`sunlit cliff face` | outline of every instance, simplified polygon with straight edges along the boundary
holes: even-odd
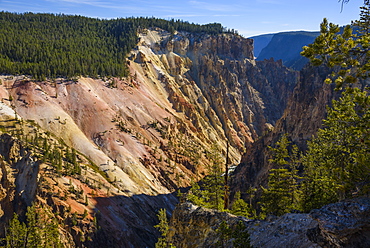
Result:
[[[48,163],[41,165],[40,173],[58,194],[48,204],[68,207],[82,215],[85,210],[92,214],[99,210],[104,235],[109,236],[119,244],[150,245],[156,241],[155,229],[156,211],[160,208],[173,209],[177,201],[172,194],[180,187],[189,187],[192,181],[197,181],[206,175],[210,152],[213,146],[224,158],[226,154],[226,143],[230,144],[230,158],[233,164],[237,164],[247,145],[253,143],[259,136],[273,128],[277,119],[281,116],[298,77],[298,73],[290,71],[279,63],[270,61],[256,63],[253,58],[252,40],[229,34],[223,34],[215,36],[199,34],[178,33],[173,36],[162,30],[156,29],[140,34],[140,42],[125,61],[130,71],[129,78],[79,78],[75,81],[60,79],[37,82],[23,76],[1,76],[0,95],[2,99],[1,117],[3,121],[13,120],[16,115],[21,129],[30,133],[41,132],[52,143],[75,149],[78,153],[77,158],[84,165],[80,177],[46,175]],[[88,200],[70,202],[68,197],[76,193],[68,193],[72,184]],[[26,126],[34,126],[33,131],[27,131]],[[52,192],[46,187],[44,192]]]

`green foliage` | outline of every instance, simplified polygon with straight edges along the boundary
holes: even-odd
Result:
[[[233,204],[231,208],[230,213],[231,213],[238,216],[244,216],[248,218],[255,218],[256,216],[256,210],[249,204],[242,199],[241,200],[241,195],[239,190],[235,195]]]
[[[27,239],[27,228],[25,224],[19,221],[19,217],[15,212],[12,218],[9,223],[9,227],[6,230],[6,235],[5,239],[6,243],[6,247],[9,248],[24,247],[26,243]]]
[[[299,191],[298,183],[299,179],[298,172],[296,165],[297,161],[293,159],[289,162],[290,154],[289,156],[288,146],[290,143],[288,140],[287,135],[283,135],[277,143],[275,148],[270,148],[274,155],[270,161],[275,169],[270,169],[270,173],[268,179],[268,188],[262,188],[261,207],[262,212],[260,216],[264,216],[268,214],[281,215],[289,212],[294,209],[298,209]],[[297,149],[294,145],[292,149],[296,158],[297,154]]]
[[[306,210],[322,206],[322,205],[354,196],[369,194],[370,173],[370,135],[368,130],[370,130],[370,98],[369,93],[356,88],[345,91],[339,101],[333,101],[333,107],[328,109],[328,116],[324,123],[324,128],[319,130],[317,136],[310,141],[308,145],[308,150],[303,161],[306,180],[304,184],[305,199],[304,204]]]
[[[342,96],[338,101],[333,100],[332,107],[327,109],[328,115],[323,122],[323,127],[312,140],[308,142],[308,148],[304,155],[299,159],[297,148],[293,148],[291,153],[288,157],[287,142],[283,140],[278,143],[278,147],[273,149],[275,156],[271,161],[280,168],[270,170],[268,189],[263,189],[262,204],[263,213],[283,214],[296,205],[299,210],[308,211],[336,201],[369,194],[370,172],[370,99],[368,87],[363,87],[364,90],[355,87],[354,83],[366,84],[369,77],[370,64],[369,59],[370,35],[369,31],[370,15],[370,1],[366,0],[364,5],[361,9],[360,20],[354,22],[353,26],[358,29],[356,33],[352,32],[352,27],[346,26],[341,34],[338,26],[330,23],[325,18],[321,26],[321,35],[317,37],[314,43],[304,48],[303,55],[309,58],[314,65],[325,65],[333,68],[332,76],[324,81],[330,83],[335,82],[337,89],[343,89]],[[303,167],[303,178],[296,176],[297,167],[301,163]]]
[[[323,128],[318,131],[316,136],[308,143],[308,148],[304,155],[299,159],[297,148],[293,147],[289,156],[287,147],[288,143],[285,137],[277,143],[277,147],[273,149],[275,156],[271,161],[279,168],[270,170],[268,188],[263,188],[263,194],[261,198],[261,204],[262,214],[272,214],[279,215],[289,212],[293,209],[308,211],[336,201],[369,194],[370,188],[370,116],[370,97],[368,91],[355,88],[347,88],[338,101],[334,100],[331,108],[328,108],[328,116],[323,122]],[[297,169],[300,162],[303,167],[303,177],[298,176]]]
[[[234,238],[233,243],[234,248],[252,248],[252,246],[250,244],[250,236],[245,225],[242,221],[239,221],[236,226],[232,233],[232,238]]]
[[[288,165],[288,161],[287,160],[289,157],[288,144],[289,146],[290,142],[288,139],[287,135],[286,134],[282,136],[279,141],[277,141],[275,145],[276,146],[275,148],[271,147],[269,147],[270,149],[273,153],[274,154],[272,159],[268,160],[277,167],[282,167]]]
[[[268,180],[268,188],[262,188],[263,192],[260,203],[262,212],[264,215],[271,214],[279,216],[289,212],[293,209],[294,199],[294,189],[290,186],[295,184],[294,179],[288,169],[282,169],[271,169]]]
[[[208,200],[207,195],[204,195],[203,192],[204,191],[197,182],[192,182],[192,186],[190,191],[188,195],[187,196],[187,200],[188,200],[194,204],[200,206],[205,206],[209,199]]]
[[[123,77],[128,75],[128,71],[125,65],[125,57],[138,41],[137,32],[139,28],[159,27],[172,32],[176,30],[194,32],[203,32],[215,34],[227,31],[218,23],[203,25],[192,24],[178,20],[172,20],[168,21],[155,18],[134,18],[107,20],[103,20],[78,16],[46,14],[35,14],[31,13],[17,14],[5,12],[0,12],[0,72],[15,75],[22,74],[31,75],[38,80],[44,80],[48,78],[64,77],[73,78],[80,75],[93,77],[102,76],[112,76]]]
[[[168,235],[169,227],[166,213],[166,209],[160,209],[157,214],[158,220],[159,218],[159,223],[153,227],[157,228],[161,234],[161,237],[160,237],[155,245],[156,248],[176,248],[172,244],[166,241],[167,233]]]
[[[27,208],[26,217],[26,223],[20,222],[16,213],[14,214],[13,219],[10,220],[7,230],[5,239],[6,243],[6,247],[12,248],[25,247],[62,247],[59,237],[58,223],[53,213],[51,213],[48,209],[34,204]]]
[[[224,163],[219,153],[217,146],[214,144],[211,149],[211,152],[207,154],[207,157],[210,162],[208,166],[208,175],[200,182],[200,186],[198,183],[193,183],[190,193],[188,196],[188,200],[192,201],[194,204],[205,207],[222,211],[224,207],[224,193],[225,195],[224,179],[222,176],[222,167]]]
[[[328,116],[324,123],[324,128],[318,131],[317,135],[308,144],[308,149],[302,160],[305,179],[302,183],[302,195],[301,206],[306,211],[320,207],[326,204],[354,196],[365,195],[369,193],[370,169],[369,138],[370,118],[370,101],[368,89],[362,90],[354,87],[353,83],[366,83],[369,76],[370,62],[370,55],[369,51],[370,43],[370,0],[365,0],[360,15],[360,19],[345,27],[341,35],[338,26],[330,23],[325,19],[321,26],[321,35],[309,46],[304,48],[303,55],[309,58],[316,65],[324,64],[334,69],[330,78],[326,79],[327,83],[335,82],[337,89],[345,89],[339,101],[333,101],[333,107],[328,109]]]
[[[226,245],[226,244],[231,237],[232,231],[230,227],[226,222],[227,221],[222,221],[218,228],[217,227],[216,232],[218,235],[218,240],[216,244],[219,247],[225,247]]]
[[[251,248],[250,241],[250,236],[245,225],[242,220],[240,221],[232,228],[228,225],[226,221],[222,221],[219,226],[216,230],[216,232],[218,235],[217,247],[226,247],[228,242],[232,240],[233,247],[238,248],[236,247],[245,248]]]
[[[119,23],[111,21],[101,21],[97,19],[73,16],[46,14],[35,14],[31,13],[17,14],[2,12],[0,14],[0,41],[0,71],[11,74],[23,74],[30,75],[39,80],[45,80],[45,78],[66,77],[70,78],[81,75],[87,75],[92,77],[112,75],[117,76],[126,76],[127,72],[122,62],[129,48],[125,46],[121,46],[120,41],[124,41],[127,46],[132,47],[136,41],[135,32],[129,23]],[[117,33],[118,29],[122,29],[121,33]],[[128,32],[122,32],[124,30]]]
[[[365,0],[364,5],[361,9],[360,20],[356,21],[350,25],[345,26],[341,34],[339,26],[329,22],[325,18],[321,25],[321,34],[316,38],[315,42],[303,48],[304,50],[301,54],[310,59],[311,63],[316,66],[323,64],[333,68],[334,72],[325,82],[330,83],[335,82],[337,89],[341,89],[346,84],[350,84],[359,82],[363,79],[369,77],[370,67],[369,53],[370,41],[370,31],[369,27],[370,19],[370,7],[369,0]]]

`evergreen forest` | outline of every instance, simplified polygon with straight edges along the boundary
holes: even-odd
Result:
[[[125,65],[125,59],[130,50],[136,45],[138,40],[137,31],[144,28],[159,27],[172,33],[176,30],[189,32],[215,34],[234,31],[227,30],[217,23],[204,25],[195,24],[178,20],[166,20],[155,18],[125,18],[106,20],[60,14],[40,14],[28,13],[20,14],[5,12],[0,12],[0,73],[14,75],[28,75],[38,80],[44,80],[48,78],[66,77],[71,78],[78,76],[101,77],[107,76],[124,77],[128,75],[127,69]]]

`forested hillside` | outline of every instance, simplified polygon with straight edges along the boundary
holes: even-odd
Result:
[[[19,14],[0,12],[0,74],[6,74],[17,75],[21,74],[30,75],[39,80],[47,78],[83,76],[95,77],[100,76],[115,76],[122,77],[128,74],[124,61],[126,55],[137,43],[138,39],[137,34],[138,29],[143,29],[151,27],[158,27],[173,33],[174,31],[203,32],[211,34],[217,34],[226,31],[221,25],[216,23],[204,25],[192,24],[178,20],[166,20],[154,18],[132,18],[108,20],[103,20],[78,16],[47,14],[35,14],[31,13]]]

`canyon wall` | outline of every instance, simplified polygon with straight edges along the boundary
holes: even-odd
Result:
[[[273,146],[283,134],[287,134],[290,140],[300,148],[304,150],[306,147],[306,143],[317,131],[322,125],[322,121],[326,116],[326,106],[330,106],[332,100],[340,97],[340,92],[334,92],[334,85],[329,85],[324,83],[325,78],[331,73],[328,69],[321,67],[314,67],[307,65],[300,73],[300,79],[287,103],[286,108],[280,119],[276,123],[274,129],[249,146],[242,158],[240,165],[236,168],[232,188],[236,191],[246,192],[251,187],[259,189],[261,185],[267,185],[268,172],[272,165],[268,162],[272,155],[268,146]]]
[[[197,181],[206,175],[209,165],[209,155],[214,148],[224,157],[229,142],[231,162],[236,165],[245,151],[259,136],[270,131],[281,116],[294,87],[299,80],[299,73],[284,67],[281,62],[267,61],[256,62],[253,58],[253,41],[233,34],[208,35],[177,32],[173,35],[160,29],[153,29],[142,32],[137,46],[123,63],[127,64],[131,75],[127,78],[79,78],[68,80],[61,78],[39,82],[24,76],[2,76],[0,86],[2,131],[23,144],[26,151],[18,156],[23,159],[31,158],[40,169],[32,172],[28,179],[19,180],[29,185],[29,199],[18,201],[13,192],[6,177],[1,181],[5,191],[1,206],[5,213],[2,218],[4,224],[11,216],[11,212],[23,212],[33,199],[66,219],[60,226],[65,244],[104,247],[152,247],[157,240],[158,232],[153,226],[158,222],[156,214],[160,208],[166,208],[170,214],[177,204],[176,189],[189,187],[192,181]],[[49,147],[69,156],[72,149],[83,170],[76,174],[55,173],[57,165],[42,159]],[[15,164],[9,162],[5,170],[14,170]],[[26,146],[30,141],[30,136],[37,145]],[[63,161],[67,166],[73,161]],[[37,142],[41,138],[44,143]]]

